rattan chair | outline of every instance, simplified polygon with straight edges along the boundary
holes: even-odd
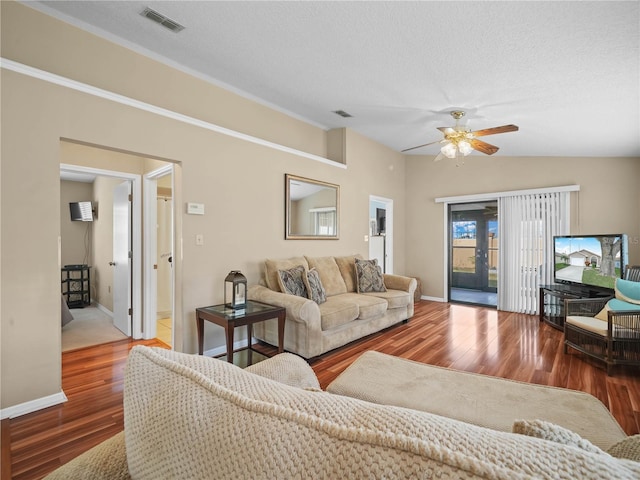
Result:
[[[604,307],[609,299],[565,299],[564,352],[568,354],[568,347],[605,362],[607,375],[611,375],[611,366],[619,364],[640,365],[640,311],[607,311],[608,321],[603,321],[595,317]]]
[[[640,282],[640,265],[636,265],[634,266],[627,266],[627,267],[625,271],[625,279],[628,280],[633,281]]]

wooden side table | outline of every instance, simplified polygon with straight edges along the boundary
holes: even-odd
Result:
[[[220,325],[225,329],[227,355],[227,361],[233,363],[234,328],[241,326],[247,326],[248,348],[249,356],[253,350],[251,346],[252,324],[274,318],[278,318],[278,353],[282,353],[284,349],[284,329],[287,309],[248,299],[246,308],[237,310],[228,307],[224,304],[200,308],[196,308],[196,316],[199,354],[203,356],[204,344],[204,320]]]

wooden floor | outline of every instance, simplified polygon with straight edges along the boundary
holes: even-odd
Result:
[[[561,332],[539,322],[538,317],[497,311],[485,308],[423,301],[416,304],[416,313],[408,323],[399,325],[322,356],[311,364],[324,388],[365,350],[374,350],[430,364],[545,385],[550,385],[584,391],[594,395],[605,404],[628,434],[640,433],[640,368],[616,367],[608,378],[602,365],[576,352],[563,353]],[[122,402],[123,370],[127,354],[133,343],[126,341],[63,354],[63,389],[69,400],[65,404],[3,422],[2,445],[3,463],[10,455],[11,473],[3,466],[2,479],[37,479],[122,429],[123,421]],[[270,353],[276,350],[268,347],[264,351]]]
[[[1,479],[38,479],[95,445],[123,430],[123,414],[122,397],[124,377],[124,367],[129,350],[136,344],[165,347],[164,343],[154,340],[134,342],[129,339],[62,353],[62,389],[69,400],[63,404],[11,419],[2,421],[2,470]],[[7,468],[6,462],[10,457],[11,470]],[[4,441],[9,438],[9,445]]]

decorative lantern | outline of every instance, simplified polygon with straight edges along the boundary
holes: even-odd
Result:
[[[225,279],[225,305],[230,308],[237,309],[241,309],[246,308],[247,280],[245,276],[239,271],[231,271]]]

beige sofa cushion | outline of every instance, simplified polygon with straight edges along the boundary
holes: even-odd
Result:
[[[292,257],[294,258],[278,260],[268,259],[265,262],[265,281],[268,288],[277,292],[283,292],[280,288],[278,270],[288,270],[301,264],[307,271],[309,268],[307,261],[304,257]]]
[[[413,301],[413,297],[409,293],[404,291],[386,289],[388,290],[385,292],[372,292],[362,293],[362,295],[371,296],[383,299],[388,302],[388,308],[398,308],[405,307]]]
[[[595,317],[575,316],[566,316],[566,323],[572,324],[590,332],[603,336],[607,336],[608,332],[608,321],[604,321],[599,319]]]
[[[318,272],[327,297],[344,293],[347,293],[347,287],[334,257],[305,257],[307,262],[308,268],[315,268]]]
[[[131,480],[128,468],[125,447],[125,436],[123,430],[108,439],[86,451],[60,467],[45,477],[45,480]]]
[[[344,295],[336,295],[331,297],[327,297],[326,302],[319,305],[321,320],[321,329],[324,331],[349,323],[357,319],[359,314],[358,305],[350,299],[343,298]]]
[[[289,386],[249,373],[224,361],[136,345],[130,352],[125,375],[124,411],[126,451],[129,470],[133,479],[216,478],[220,479],[327,478],[401,478],[530,479],[534,478],[577,479],[637,479],[640,475],[640,464],[516,434],[495,431],[419,411],[373,404],[323,392],[312,392]]]
[[[363,259],[362,255],[358,254],[354,255],[338,257],[334,257],[344,281],[346,286],[347,293],[356,292],[357,288],[357,282],[355,268],[355,259]]]
[[[346,293],[348,294],[343,294],[336,297],[343,301],[352,302],[358,306],[358,312],[357,320],[366,320],[372,318],[379,317],[385,314],[388,304],[386,300],[381,298],[353,293]]]

